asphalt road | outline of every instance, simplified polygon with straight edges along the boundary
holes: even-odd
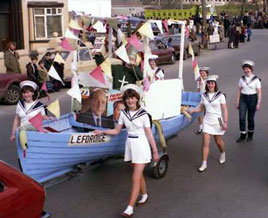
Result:
[[[218,81],[219,88],[227,95],[227,101],[229,112],[229,128],[224,137],[227,149],[227,162],[223,165],[218,165],[219,152],[214,142],[211,143],[211,150],[208,162],[208,169],[203,173],[198,173],[197,169],[201,162],[201,151],[202,137],[194,134],[197,129],[197,122],[182,132],[168,141],[168,152],[170,159],[168,173],[163,179],[157,180],[151,178],[149,170],[146,171],[149,199],[148,203],[142,207],[136,208],[134,216],[138,218],[175,218],[179,217],[184,218],[268,218],[268,203],[268,171],[266,167],[268,163],[267,128],[267,115],[268,105],[265,101],[267,90],[267,52],[268,30],[256,30],[250,43],[242,44],[239,49],[227,49],[227,40],[216,49],[203,52],[197,59],[200,66],[211,66],[211,74],[216,74],[220,77]],[[120,159],[115,160],[109,160],[102,165],[79,175],[66,182],[47,188],[47,195],[45,208],[52,213],[53,218],[109,218],[118,217],[127,204],[131,186],[131,167]],[[235,141],[239,135],[238,120],[238,112],[234,107],[239,77],[243,74],[240,63],[244,59],[251,59],[256,63],[255,72],[262,80],[263,100],[260,111],[256,115],[256,131],[253,142],[238,144]],[[15,145],[9,141],[12,121],[14,116],[15,106],[8,106],[0,105],[1,127],[0,159],[5,161],[17,167],[17,161]],[[184,62],[184,82],[185,90],[196,91],[196,86],[193,73],[191,67],[191,58]],[[61,108],[63,114],[70,110],[69,98],[62,92],[53,95],[53,99],[61,95]],[[174,65],[168,65],[164,66],[167,78],[176,78],[178,73],[178,62]]]

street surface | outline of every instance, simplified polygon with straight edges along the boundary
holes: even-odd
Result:
[[[167,174],[163,179],[157,180],[151,177],[148,169],[145,174],[147,181],[149,200],[147,204],[134,210],[134,218],[254,218],[268,218],[268,167],[268,148],[267,143],[268,119],[267,114],[268,108],[267,97],[268,63],[267,54],[268,30],[254,30],[251,43],[240,44],[239,49],[227,49],[227,38],[216,50],[202,51],[201,57],[196,57],[200,66],[209,66],[212,74],[219,75],[218,85],[220,90],[226,93],[229,112],[228,130],[224,137],[227,150],[227,162],[223,165],[218,164],[219,152],[214,142],[211,143],[211,150],[208,162],[208,169],[203,173],[199,173],[197,169],[201,163],[201,154],[202,136],[194,134],[199,126],[195,123],[175,137],[168,141],[168,153],[170,157],[169,168]],[[126,208],[131,187],[131,167],[120,159],[110,159],[102,165],[60,184],[47,188],[47,193],[45,209],[51,212],[53,218],[116,218]],[[244,59],[249,59],[255,62],[255,74],[262,79],[263,100],[261,105],[261,109],[256,115],[256,128],[253,142],[237,144],[235,140],[239,137],[238,112],[234,107],[239,77],[243,74],[240,63]],[[1,133],[0,158],[18,168],[15,144],[9,141],[13,117],[15,113],[15,106],[0,105]],[[193,71],[191,67],[191,57],[184,62],[184,86],[186,91],[196,91]],[[70,111],[70,99],[65,93],[66,89],[53,95],[53,99],[60,96],[62,114]],[[166,78],[176,78],[178,74],[178,62],[174,65],[164,65]],[[215,48],[211,44],[209,48]]]

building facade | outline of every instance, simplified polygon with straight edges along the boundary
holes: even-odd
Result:
[[[67,0],[47,0],[43,1],[39,0],[0,0],[0,22],[1,26],[0,33],[0,73],[5,73],[6,71],[5,66],[4,68],[3,54],[6,49],[6,46],[9,41],[15,41],[17,44],[17,50],[20,56],[20,62],[22,71],[25,72],[25,66],[29,59],[28,55],[31,50],[36,50],[40,52],[44,51],[46,49],[51,38],[53,38],[53,33],[57,32],[59,37],[63,36],[69,22],[68,13],[68,7]]]

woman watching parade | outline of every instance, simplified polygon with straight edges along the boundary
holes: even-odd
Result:
[[[245,75],[242,76],[239,81],[239,86],[237,98],[236,103],[236,108],[239,109],[239,116],[240,136],[236,142],[239,143],[245,141],[247,134],[247,141],[252,141],[253,139],[254,130],[255,124],[254,120],[255,112],[259,110],[260,108],[261,99],[262,95],[261,90],[261,82],[259,78],[255,75],[253,73],[254,62],[249,60],[245,60],[242,64],[242,68]],[[246,129],[246,116],[247,114],[248,133]]]
[[[209,148],[211,136],[214,136],[214,139],[221,153],[220,155],[219,162],[221,164],[225,163],[226,159],[225,150],[225,146],[222,137],[227,129],[228,113],[225,96],[222,92],[218,90],[218,86],[217,85],[216,80],[219,76],[214,75],[208,77],[206,83],[206,91],[202,94],[200,106],[188,112],[191,114],[197,112],[201,112],[206,110],[206,112],[203,121],[203,140],[202,153],[203,159],[202,164],[198,170],[201,172],[205,171],[207,167],[207,161],[209,153]],[[223,112],[223,118],[222,115],[222,110]]]
[[[126,143],[124,159],[125,162],[131,161],[133,167],[132,182],[132,187],[131,196],[127,207],[121,215],[124,217],[131,217],[133,214],[133,209],[135,205],[142,205],[147,202],[148,198],[146,187],[145,179],[143,173],[145,167],[147,163],[150,163],[151,159],[151,153],[150,144],[153,152],[153,161],[159,161],[159,156],[154,138],[152,133],[150,119],[148,113],[142,108],[141,108],[139,103],[140,99],[139,89],[136,85],[130,84],[123,87],[123,100],[126,108],[120,112],[118,124],[115,129],[103,131],[99,130],[94,131],[97,135],[102,133],[110,135],[115,135],[119,134],[124,124],[127,130],[128,136]],[[136,203],[138,197],[141,192],[141,199]]]

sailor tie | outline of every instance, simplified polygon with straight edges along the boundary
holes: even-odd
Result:
[[[98,116],[96,119],[96,125],[97,127],[101,127],[100,122],[100,118]]]

